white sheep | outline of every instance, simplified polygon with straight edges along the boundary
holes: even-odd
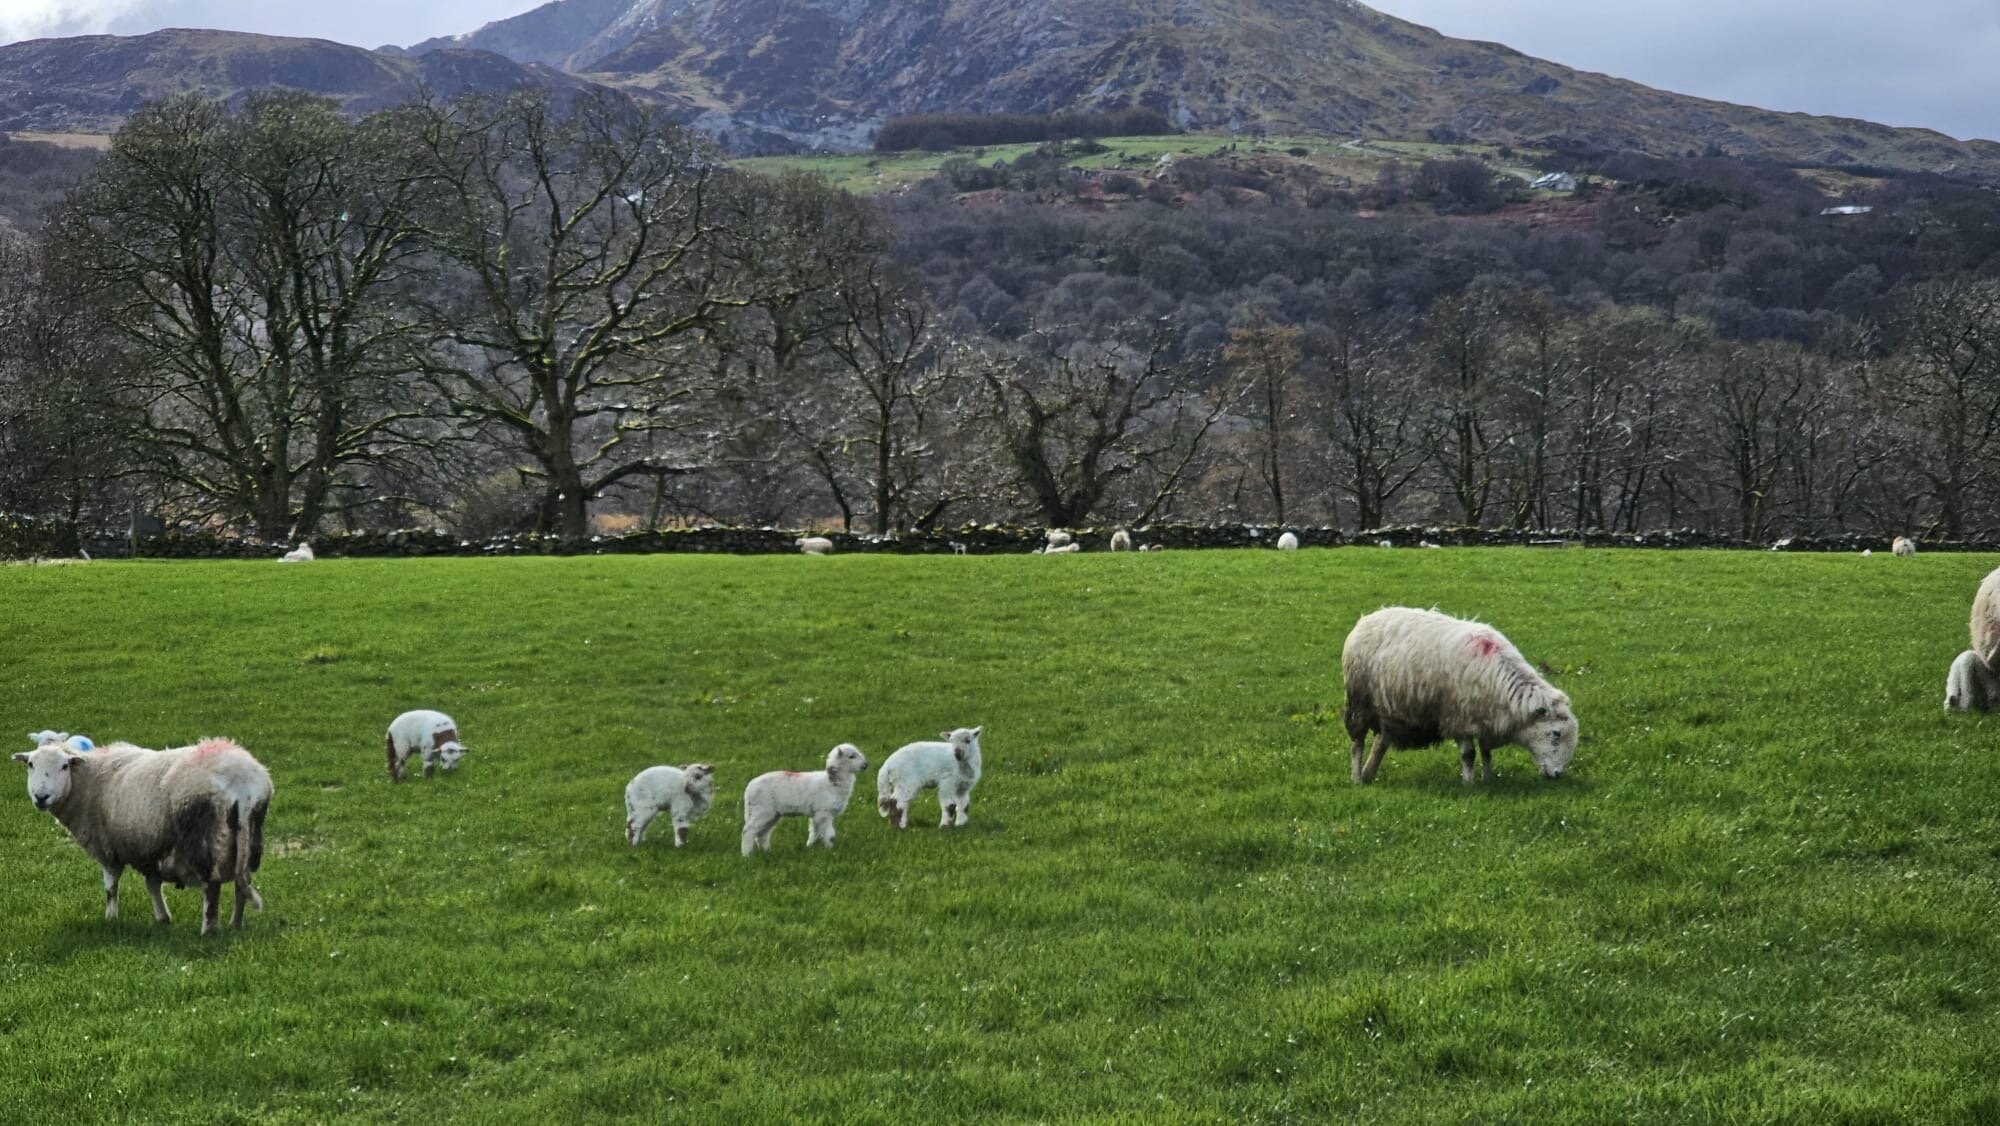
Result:
[[[1133,550],[1133,542],[1130,532],[1125,529],[1117,529],[1110,537],[1109,549],[1114,552]]]
[[[1341,656],[1346,696],[1345,725],[1351,739],[1352,778],[1358,783],[1371,782],[1387,749],[1423,747],[1442,740],[1455,740],[1460,748],[1463,781],[1471,783],[1476,748],[1483,778],[1492,777],[1491,751],[1513,743],[1527,748],[1544,778],[1560,778],[1576,748],[1578,726],[1566,695],[1547,683],[1504,636],[1492,627],[1427,610],[1391,606],[1364,616],[1348,635]],[[1364,764],[1363,751],[1368,732],[1378,732],[1373,753]]]
[[[1979,657],[1973,650],[1965,650],[1955,659],[1948,672],[1944,708],[1950,712],[1988,712],[2000,706],[2000,678]]]
[[[1051,550],[1068,546],[1073,542],[1073,537],[1068,531],[1060,529],[1051,529],[1046,532],[1046,546]]]
[[[95,743],[86,736],[51,730],[44,730],[37,732],[29,733],[28,737],[33,745],[38,748],[51,743],[64,745],[80,753],[89,752],[95,749]]]
[[[684,767],[665,765],[651,767],[638,773],[625,788],[628,842],[636,848],[644,839],[647,827],[663,810],[669,811],[675,832],[675,847],[686,845],[690,824],[705,815],[711,807],[714,792],[713,765],[696,763]]]
[[[285,563],[292,563],[314,561],[315,556],[309,544],[301,543],[298,547],[284,554],[279,561]]]
[[[801,553],[809,555],[828,555],[834,552],[834,544],[830,538],[821,536],[800,537],[797,541],[797,545]]]
[[[825,770],[813,772],[779,771],[765,773],[751,780],[744,790],[743,855],[770,848],[770,834],[778,821],[789,814],[810,817],[808,848],[819,842],[831,848],[835,837],[834,820],[847,807],[857,775],[868,766],[859,748],[843,742],[828,753]]]
[[[158,752],[118,742],[92,754],[81,754],[58,742],[12,756],[28,766],[28,793],[37,808],[49,811],[103,870],[106,919],[118,918],[117,888],[125,867],[135,867],[144,878],[158,924],[172,921],[160,888],[167,880],[182,888],[198,883],[203,889],[202,934],[208,934],[218,926],[221,885],[233,881],[235,893],[231,927],[241,928],[245,902],[264,907],[250,877],[261,865],[263,827],[273,789],[266,769],[232,740],[206,739],[196,745]]]
[[[393,782],[399,782],[404,778],[406,765],[412,754],[421,754],[424,778],[430,778],[434,768],[440,767],[445,771],[454,771],[468,749],[462,744],[457,725],[450,716],[437,711],[420,709],[406,712],[396,717],[388,727],[385,739],[388,771]]]
[[[981,777],[982,762],[979,738],[984,726],[961,728],[941,733],[942,741],[917,741],[901,747],[884,761],[877,776],[878,812],[900,829],[907,827],[910,807],[917,795],[928,789],[937,788],[941,811],[940,829],[966,825],[971,791]]]
[[[1050,545],[1041,554],[1059,554],[1076,553],[1082,551],[1082,545],[1073,541],[1059,545]]]
[[[1276,542],[1276,549],[1284,551],[1293,551],[1299,548],[1299,540],[1295,533],[1288,531],[1282,533]]]
[[[1913,556],[1917,550],[1915,541],[1902,536],[1896,536],[1892,542],[1892,549],[1894,556],[1903,557]]]

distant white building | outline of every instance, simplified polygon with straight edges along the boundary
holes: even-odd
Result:
[[[1873,207],[1865,205],[1839,205],[1824,208],[1818,213],[1822,216],[1864,215],[1872,212]]]
[[[1547,190],[1566,193],[1574,192],[1577,187],[1574,177],[1566,172],[1551,172],[1543,175],[1530,182],[1530,189]]]

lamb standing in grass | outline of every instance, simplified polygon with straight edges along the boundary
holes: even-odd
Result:
[[[202,934],[208,934],[218,926],[221,884],[233,881],[235,892],[231,926],[240,929],[246,902],[264,906],[250,879],[261,863],[263,826],[273,790],[265,767],[231,740],[207,739],[194,746],[158,752],[119,742],[87,755],[56,742],[13,756],[28,766],[28,792],[36,808],[49,811],[103,870],[106,919],[118,918],[117,888],[125,867],[134,867],[144,877],[158,924],[172,921],[160,888],[167,880],[182,888],[197,883],[203,888]]]
[[[857,747],[843,742],[828,753],[825,770],[816,772],[777,771],[765,773],[753,779],[745,788],[742,851],[745,856],[770,847],[770,835],[777,822],[786,815],[797,815],[810,817],[808,848],[819,842],[831,848],[835,837],[834,820],[847,807],[857,775],[868,766],[865,758]]]
[[[1472,783],[1475,748],[1485,778],[1491,780],[1491,750],[1512,743],[1527,748],[1544,778],[1560,778],[1575,750],[1578,728],[1567,697],[1536,672],[1509,641],[1492,627],[1426,610],[1390,606],[1362,617],[1347,638],[1341,655],[1346,694],[1345,725],[1351,739],[1352,777],[1357,784],[1372,781],[1387,749],[1421,747],[1449,738],[1460,747],[1463,782]],[[1378,732],[1373,754],[1363,763],[1364,745],[1369,731]]]
[[[886,758],[877,776],[878,811],[900,829],[907,828],[909,810],[916,796],[926,789],[937,788],[941,809],[940,829],[967,824],[970,795],[981,775],[982,763],[979,739],[983,726],[942,732],[943,742],[923,741],[907,744]]]
[[[711,806],[714,791],[713,766],[696,762],[685,767],[662,765],[643,770],[630,781],[625,789],[628,841],[634,848],[643,841],[648,824],[664,810],[670,812],[675,832],[675,847],[686,845],[690,824],[704,816]]]
[[[413,710],[397,716],[388,728],[386,737],[387,765],[392,781],[399,782],[403,779],[407,762],[412,754],[421,754],[424,778],[430,778],[434,768],[441,766],[444,771],[454,771],[466,749],[461,743],[457,725],[447,714],[431,710]]]

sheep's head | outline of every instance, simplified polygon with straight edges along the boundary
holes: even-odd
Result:
[[[714,766],[704,763],[695,763],[682,768],[684,779],[684,790],[693,797],[712,796],[714,788]]]
[[[72,765],[81,755],[59,741],[42,745],[32,752],[15,753],[14,759],[28,766],[27,789],[35,808],[47,810],[61,802],[69,792],[73,777]]]
[[[454,771],[467,750],[458,740],[454,732],[451,737],[437,744],[436,748],[438,753],[440,766],[446,771]]]
[[[1561,778],[1574,753],[1578,736],[1578,723],[1570,709],[1567,696],[1557,692],[1551,702],[1537,707],[1526,724],[1516,733],[1515,741],[1527,748],[1543,778]]]
[[[941,737],[949,744],[957,761],[963,763],[978,757],[980,753],[978,741],[984,725],[976,727],[955,729],[941,733]]]
[[[867,760],[860,750],[853,744],[843,743],[832,749],[826,758],[826,769],[830,775],[841,773],[856,775],[867,768]]]

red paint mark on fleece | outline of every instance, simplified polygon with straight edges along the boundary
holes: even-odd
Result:
[[[1491,658],[1499,649],[1499,644],[1493,637],[1485,635],[1476,635],[1469,640],[1469,647],[1476,657]]]
[[[797,777],[802,776],[803,772],[787,770],[776,772],[783,776],[788,777]]]
[[[203,739],[197,746],[194,752],[194,756],[212,756],[226,751],[239,750],[239,746],[232,740],[224,738]]]

